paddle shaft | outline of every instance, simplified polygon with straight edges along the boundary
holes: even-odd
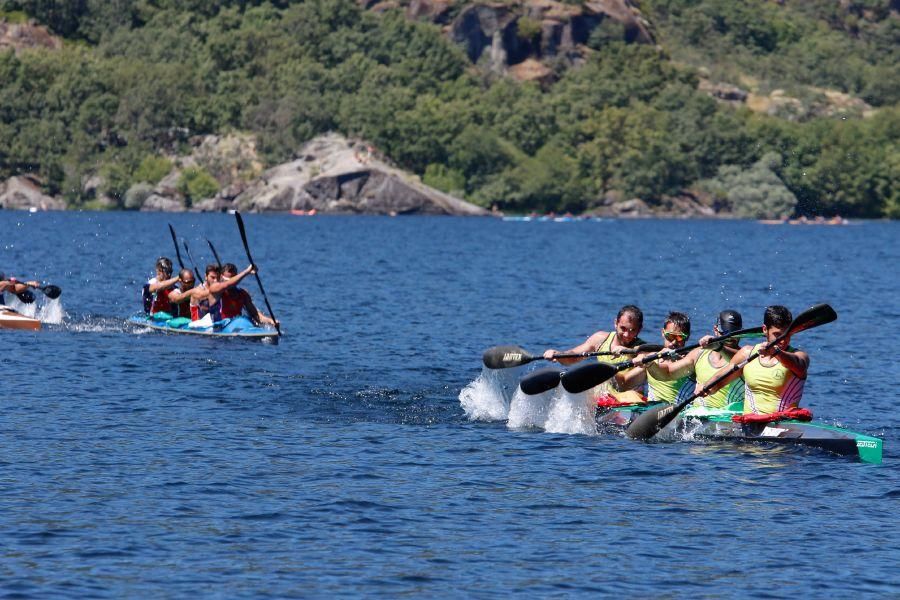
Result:
[[[255,272],[255,263],[253,260],[249,247],[242,217],[238,211],[235,211],[236,219],[242,241],[248,260],[254,267]],[[254,273],[258,284],[270,316],[275,323],[276,330],[279,336],[281,336],[280,325],[274,314],[259,276],[257,272]]]
[[[218,254],[215,248],[212,243],[208,238],[207,240],[206,240],[213,254],[220,269],[222,268],[222,263]]]
[[[173,242],[176,251],[176,255],[179,265],[180,269],[185,269],[184,264],[180,252],[179,246],[177,242],[177,237],[173,227],[170,223],[169,228]]]
[[[202,276],[193,259],[186,240],[182,237],[182,242],[186,251],[186,253],[190,261],[197,278],[197,281],[200,282],[205,281],[205,278]]]

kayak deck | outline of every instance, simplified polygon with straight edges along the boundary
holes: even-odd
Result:
[[[185,318],[172,318],[168,319],[142,314],[129,317],[128,323],[166,333],[197,335],[213,337],[223,337],[264,340],[278,341],[278,332],[274,329],[255,325],[248,317],[240,316],[218,321],[207,327],[189,327],[190,320]]]
[[[854,457],[863,462],[878,464],[882,463],[883,439],[835,426],[812,422],[785,420],[768,423],[754,423],[748,424],[736,423],[731,420],[732,415],[740,413],[731,410],[713,411],[696,410],[682,415],[662,430],[658,436],[665,440],[686,440],[697,439],[736,442],[754,442],[799,445],[821,449],[838,455]],[[598,409],[597,420],[601,428],[624,429],[636,417],[647,409],[649,405],[632,405],[619,407]]]
[[[4,305],[0,305],[0,329],[27,330],[36,331],[41,329],[41,321],[37,319],[23,315],[12,308]]]

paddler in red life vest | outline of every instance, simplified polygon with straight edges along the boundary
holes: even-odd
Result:
[[[180,280],[177,276],[173,278],[172,273],[173,268],[171,260],[166,257],[160,257],[156,262],[155,269],[156,275],[147,282],[143,288],[143,293],[144,309],[146,313],[152,315],[158,312],[164,312],[172,314],[172,308],[168,296],[173,287]]]
[[[179,272],[177,288],[169,292],[169,298],[173,311],[173,316],[191,318],[190,301],[190,296],[189,292],[195,287],[195,277],[193,273],[190,269],[185,268]]]
[[[729,364],[717,371],[714,377],[722,376],[731,366],[740,364],[756,351],[760,356],[734,372],[706,394],[711,394],[738,377],[743,377],[745,384],[744,414],[773,414],[797,408],[801,399],[809,365],[809,354],[790,346],[790,335],[770,348],[766,348],[767,344],[773,341],[786,331],[794,318],[785,306],[773,305],[765,309],[762,330],[767,342],[745,346],[736,352]]]
[[[221,295],[221,315],[223,319],[240,316],[245,309],[249,317],[256,325],[263,324],[275,326],[276,322],[271,318],[260,311],[255,306],[249,293],[245,290],[234,285],[224,290]],[[222,267],[221,276],[226,280],[232,280],[237,274],[237,267],[232,263],[225,263]]]
[[[596,332],[579,345],[563,352],[551,348],[544,352],[543,358],[564,364],[572,364],[584,359],[578,358],[555,358],[556,354],[565,353],[614,352],[631,349],[646,342],[638,337],[643,325],[643,312],[635,305],[626,305],[621,308],[614,322],[614,330],[610,332],[602,330]],[[621,389],[617,387],[617,380],[614,378],[595,387],[595,396],[611,396],[621,402],[642,402],[643,383],[636,383],[635,388],[627,387]],[[615,364],[631,359],[633,355],[622,354],[597,357],[600,361]]]
[[[200,286],[196,286],[187,292],[190,296],[190,304],[191,320],[196,321],[210,315],[212,322],[221,320],[221,294],[225,289],[235,286],[246,276],[255,272],[255,267],[250,265],[231,279],[222,281],[220,277],[219,267],[215,264],[208,264],[205,271],[205,283]]]
[[[676,402],[695,392],[695,382],[701,387],[713,378],[718,370],[727,365],[738,350],[738,340],[734,338],[727,340],[713,347],[708,344],[709,340],[743,328],[743,320],[740,313],[735,310],[723,310],[713,325],[712,335],[705,335],[699,340],[700,348],[695,348],[683,356],[673,360],[661,359],[646,365],[651,391],[653,390],[654,380],[666,382],[689,381],[689,391],[681,386]],[[739,411],[744,399],[744,380],[739,378],[705,398],[698,398],[694,405],[712,409],[731,408]],[[666,348],[670,347],[668,341],[670,334],[663,332],[666,339]],[[670,329],[667,322],[666,329]]]
[[[635,389],[646,383],[647,387],[647,401],[652,402],[676,403],[694,393],[695,384],[690,378],[693,369],[683,369],[674,376],[670,376],[667,370],[673,363],[671,358],[663,357],[656,361],[616,374],[617,386],[621,389]],[[661,333],[665,350],[673,351],[684,347],[690,335],[691,327],[690,318],[685,313],[673,311],[666,316]],[[646,354],[640,354],[632,358],[636,361],[643,358]],[[675,359],[681,358],[675,355]]]

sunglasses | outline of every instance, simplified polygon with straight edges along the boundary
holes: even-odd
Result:
[[[663,330],[662,334],[665,339],[669,341],[678,340],[683,340],[687,339],[688,335],[682,332],[671,331],[667,331]]]

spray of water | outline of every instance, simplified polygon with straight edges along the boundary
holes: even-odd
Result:
[[[592,435],[597,432],[595,421],[596,405],[590,392],[575,394],[567,393],[561,386],[545,393],[529,396],[518,390],[511,403],[508,421],[508,428],[538,428],[553,433]]]
[[[508,418],[510,403],[514,393],[518,390],[518,383],[522,370],[521,368],[501,369],[494,370],[484,367],[481,373],[477,378],[462,389],[459,395],[460,403],[467,417],[474,421],[501,421]]]
[[[44,323],[55,324],[61,324],[69,316],[65,311],[59,298],[55,299],[48,299],[43,303],[37,311],[37,318]]]

